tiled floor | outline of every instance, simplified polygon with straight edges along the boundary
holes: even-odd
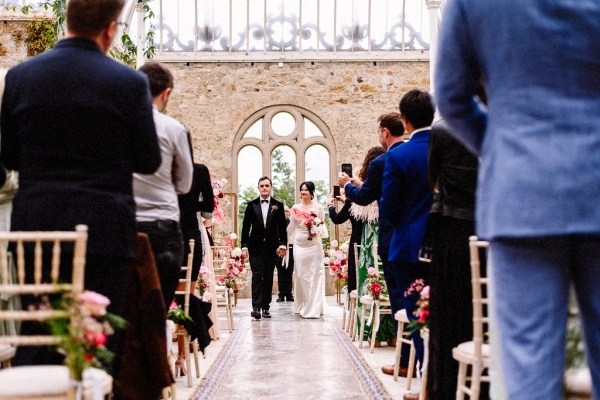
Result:
[[[250,299],[241,299],[234,309],[235,329],[229,334],[223,311],[220,316],[221,338],[212,342],[206,350],[206,358],[201,359],[201,379],[194,378],[192,388],[187,388],[187,378],[177,378],[176,395],[177,400],[198,399],[361,399],[402,399],[407,381],[401,377],[397,382],[381,372],[381,365],[393,363],[394,349],[385,347],[375,349],[374,353],[369,352],[368,345],[358,350],[358,343],[349,341],[341,328],[342,307],[337,304],[334,297],[328,297],[329,308],[323,318],[316,320],[305,320],[292,313],[291,303],[273,303],[271,308],[272,318],[255,321],[250,317]],[[412,385],[413,392],[419,392],[420,380],[414,379]]]

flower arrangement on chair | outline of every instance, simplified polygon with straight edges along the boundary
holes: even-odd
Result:
[[[307,229],[308,233],[308,240],[311,240],[315,237],[324,235],[325,231],[324,221],[318,217],[316,210],[311,209],[307,212],[302,211],[294,207],[290,208],[290,213],[295,217],[302,220]]]
[[[244,288],[247,280],[246,261],[242,254],[242,250],[238,247],[232,249],[227,262],[227,275],[219,277],[217,283],[225,286],[228,288],[232,288],[235,290]]]
[[[328,249],[327,253],[329,256],[324,258],[324,262],[329,268],[329,274],[335,276],[336,282],[342,285],[347,283],[348,277],[347,254],[348,245],[347,247],[347,242],[345,248],[343,245],[338,247],[338,243],[336,240],[332,240],[330,244],[330,249]]]
[[[211,283],[209,277],[209,271],[207,267],[203,265],[199,268],[199,272],[197,280],[197,287],[199,291],[201,298],[207,290],[211,287]]]
[[[411,321],[408,325],[409,330],[412,332],[428,328],[430,310],[429,312],[429,296],[430,288],[423,279],[416,279],[410,286],[404,294],[405,297],[418,296],[416,303],[418,307],[413,313],[417,318]]]
[[[374,267],[369,267],[367,271],[368,275],[365,281],[364,288],[366,293],[367,293],[375,300],[381,300],[388,297],[388,291],[386,283],[383,275],[379,273],[378,269]]]
[[[68,368],[74,380],[82,382],[84,370],[89,367],[103,368],[102,363],[110,363],[115,355],[105,347],[108,336],[113,334],[115,329],[126,327],[126,322],[123,318],[107,312],[106,309],[111,302],[108,298],[98,293],[90,291],[85,291],[76,298],[69,295],[64,295],[52,303],[51,307],[55,309],[64,310],[70,315],[75,316],[74,320],[67,317],[53,319],[48,322],[52,335],[60,338],[60,343],[57,351],[65,356],[65,364]]]
[[[213,221],[212,219],[213,225],[217,225],[225,220],[224,214],[221,208],[218,200],[224,198],[224,193],[223,189],[228,182],[227,179],[223,178],[219,180],[211,178],[212,187],[213,189],[214,200]]]

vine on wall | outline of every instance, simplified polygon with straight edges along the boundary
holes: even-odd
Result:
[[[55,30],[53,21],[49,20],[32,20],[27,25],[27,32],[24,41],[27,48],[27,56],[34,56],[43,52],[53,47],[56,43],[58,37]]]

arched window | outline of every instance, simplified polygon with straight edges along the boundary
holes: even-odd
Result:
[[[267,175],[272,179],[274,188],[272,196],[290,206],[298,201],[298,186],[301,182],[309,180],[315,182],[318,201],[324,205],[334,179],[335,144],[329,129],[319,117],[307,110],[299,107],[287,105],[279,105],[265,108],[251,115],[241,126],[236,135],[232,151],[233,169],[233,187],[238,189],[240,205],[239,211],[241,217],[245,209],[245,202],[258,196],[257,185],[259,177]]]

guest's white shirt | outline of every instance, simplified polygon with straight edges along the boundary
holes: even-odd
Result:
[[[185,127],[173,118],[159,112],[154,104],[153,109],[153,115],[162,156],[162,161],[158,170],[152,174],[133,174],[133,189],[136,205],[136,221],[173,220],[179,222],[180,216],[177,195],[189,192],[192,183],[193,171],[191,156]]]

